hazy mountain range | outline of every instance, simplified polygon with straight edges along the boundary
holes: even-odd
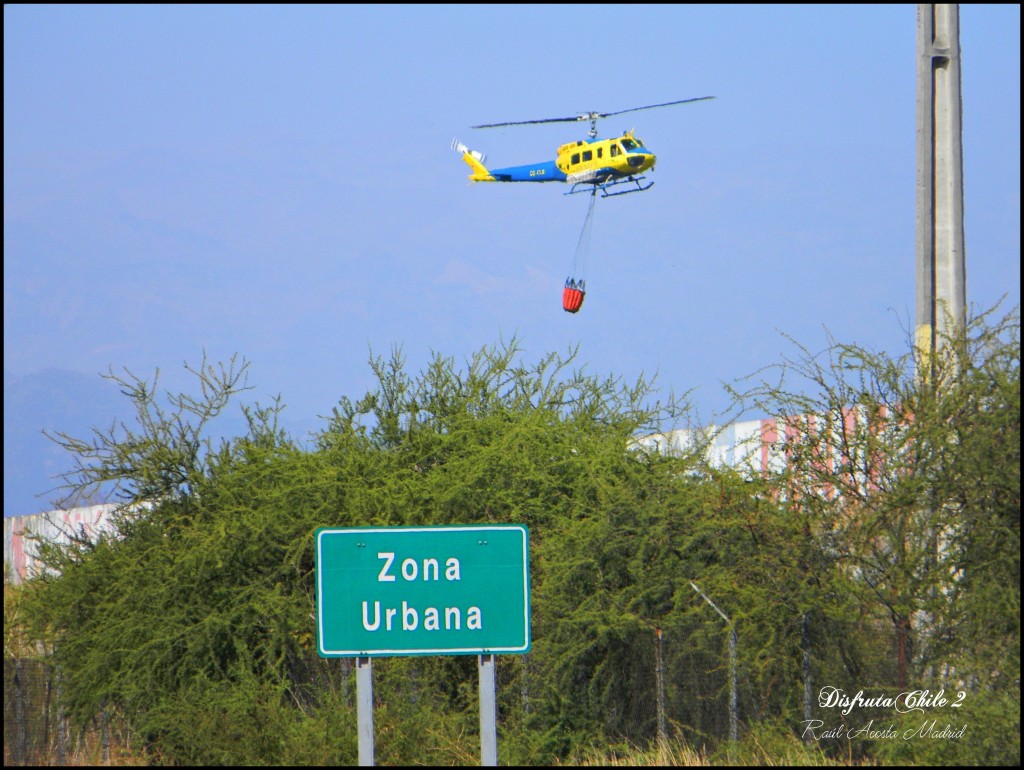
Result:
[[[60,369],[47,369],[29,374],[16,374],[4,369],[4,517],[50,511],[61,494],[53,489],[60,483],[56,476],[74,467],[73,458],[42,433],[59,431],[77,438],[88,438],[93,427],[107,429],[115,419],[125,419],[133,414],[131,403],[114,384],[98,376]]]

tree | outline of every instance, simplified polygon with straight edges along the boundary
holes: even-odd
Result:
[[[826,612],[834,624],[852,616],[861,635],[884,618],[892,628],[892,668],[886,667],[887,654],[866,661],[853,646],[842,655],[845,668],[865,685],[885,686],[898,691],[920,687],[964,687],[973,693],[992,686],[1004,693],[1019,680],[1019,532],[1020,488],[1019,313],[1016,309],[993,322],[995,308],[977,316],[944,343],[944,354],[923,362],[913,350],[897,357],[834,341],[818,356],[798,345],[800,355],[774,368],[779,377],[733,393],[742,401],[777,417],[786,465],[774,479],[775,495],[795,519],[807,522],[806,537],[819,545],[821,563],[832,566],[835,585],[845,585],[854,604],[839,614]]]
[[[370,360],[379,386],[355,402],[343,397],[312,450],[299,449],[276,429],[277,410],[249,409],[250,431],[215,448],[202,444],[201,429],[238,390],[240,369],[199,367],[200,396],[170,396],[177,412],[157,409],[153,387],[132,377],[123,384],[139,410],[141,428],[107,432],[89,441],[58,437],[81,460],[76,483],[115,482],[127,505],[114,537],[42,552],[50,569],[32,589],[36,633],[51,640],[73,716],[83,725],[102,708],[115,709],[143,738],[153,758],[192,763],[354,761],[354,746],[335,738],[312,756],[299,738],[347,720],[356,718],[342,664],[317,658],[314,641],[315,589],[313,532],[321,526],[518,522],[530,525],[537,582],[544,581],[547,541],[561,521],[606,515],[610,505],[627,498],[639,459],[627,449],[628,438],[651,423],[652,413],[641,405],[650,388],[642,381],[631,387],[570,370],[575,352],[524,365],[516,341],[476,353],[461,372],[452,360],[437,356],[417,378],[406,374],[400,352]],[[375,692],[389,707],[378,713],[378,728],[405,739],[385,742],[397,762],[450,750],[451,737],[476,726],[469,659],[387,659],[375,668]],[[504,661],[499,674],[506,686],[501,709],[512,724],[543,699],[543,674],[528,672],[524,661]],[[536,644],[543,647],[545,609],[538,605]],[[527,740],[522,751],[550,751]]]
[[[235,356],[226,364],[209,364],[205,352],[198,368],[185,364],[185,369],[198,380],[199,395],[165,393],[162,399],[158,389],[159,369],[150,384],[125,368],[124,374],[115,374],[112,368],[103,378],[114,383],[131,402],[135,411],[137,427],[116,423],[105,430],[94,428],[88,438],[76,438],[61,432],[45,434],[75,460],[74,468],[62,475],[62,487],[70,499],[91,499],[103,487],[114,485],[110,493],[130,507],[188,498],[193,484],[206,474],[211,452],[211,439],[207,434],[210,424],[224,409],[232,398],[249,389],[247,382],[248,362]],[[273,420],[277,413],[248,413],[251,427],[253,418],[271,418],[260,430],[277,430]]]
[[[758,384],[739,396],[777,416],[788,461],[778,472],[756,479],[703,463],[700,446],[678,457],[644,452],[635,440],[680,406],[650,407],[652,383],[595,377],[573,368],[575,351],[524,364],[517,341],[480,350],[461,366],[437,354],[420,374],[408,374],[400,351],[370,360],[377,386],[358,399],[341,398],[312,447],[298,447],[276,427],[281,406],[243,408],[249,430],[214,447],[206,438],[209,422],[244,386],[245,366],[197,367],[200,394],[168,397],[172,410],[157,409],[155,388],[129,375],[122,384],[140,414],[139,427],[97,433],[89,440],[56,437],[81,463],[67,480],[72,492],[95,483],[117,483],[124,507],[114,536],[41,550],[49,569],[25,588],[25,607],[36,636],[52,648],[68,710],[81,727],[104,709],[125,719],[155,761],[187,763],[351,764],[357,753],[352,666],[316,656],[314,531],[321,526],[518,523],[530,526],[533,648],[529,656],[503,656],[498,667],[503,762],[550,763],[597,741],[653,742],[656,732],[655,633],[665,632],[665,694],[670,718],[689,740],[712,746],[728,732],[726,645],[730,630],[739,632],[740,704],[745,730],[800,724],[809,657],[816,680],[841,687],[947,684],[968,690],[990,730],[946,755],[912,755],[911,760],[1019,758],[1019,584],[1019,319],[1013,314],[995,325],[977,318],[958,347],[957,377],[915,378],[913,354],[895,358],[835,342],[825,354],[782,363],[782,382]],[[382,658],[374,669],[380,762],[467,763],[478,722],[472,658]],[[704,605],[689,584],[694,579],[728,611],[732,629]]]

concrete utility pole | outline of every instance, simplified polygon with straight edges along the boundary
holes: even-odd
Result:
[[[962,107],[958,4],[918,4],[917,9],[917,259],[916,342],[921,362],[930,362],[942,343],[943,335],[953,332],[952,324],[966,325],[966,293],[962,153]],[[929,370],[921,375],[930,377]]]

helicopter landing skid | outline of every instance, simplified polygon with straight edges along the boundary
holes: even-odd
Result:
[[[608,197],[644,191],[653,186],[654,182],[650,182],[646,185],[642,185],[640,181],[646,178],[629,176],[611,181],[601,182],[576,182],[565,195],[569,195],[587,191],[595,194],[600,190],[602,197]],[[635,187],[614,192],[608,192],[610,188],[620,185],[634,183]]]

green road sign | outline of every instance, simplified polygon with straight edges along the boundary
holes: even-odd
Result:
[[[319,655],[323,657],[490,654],[527,653],[530,647],[528,529],[520,525],[468,525],[377,528],[319,528],[316,532],[317,622]]]

